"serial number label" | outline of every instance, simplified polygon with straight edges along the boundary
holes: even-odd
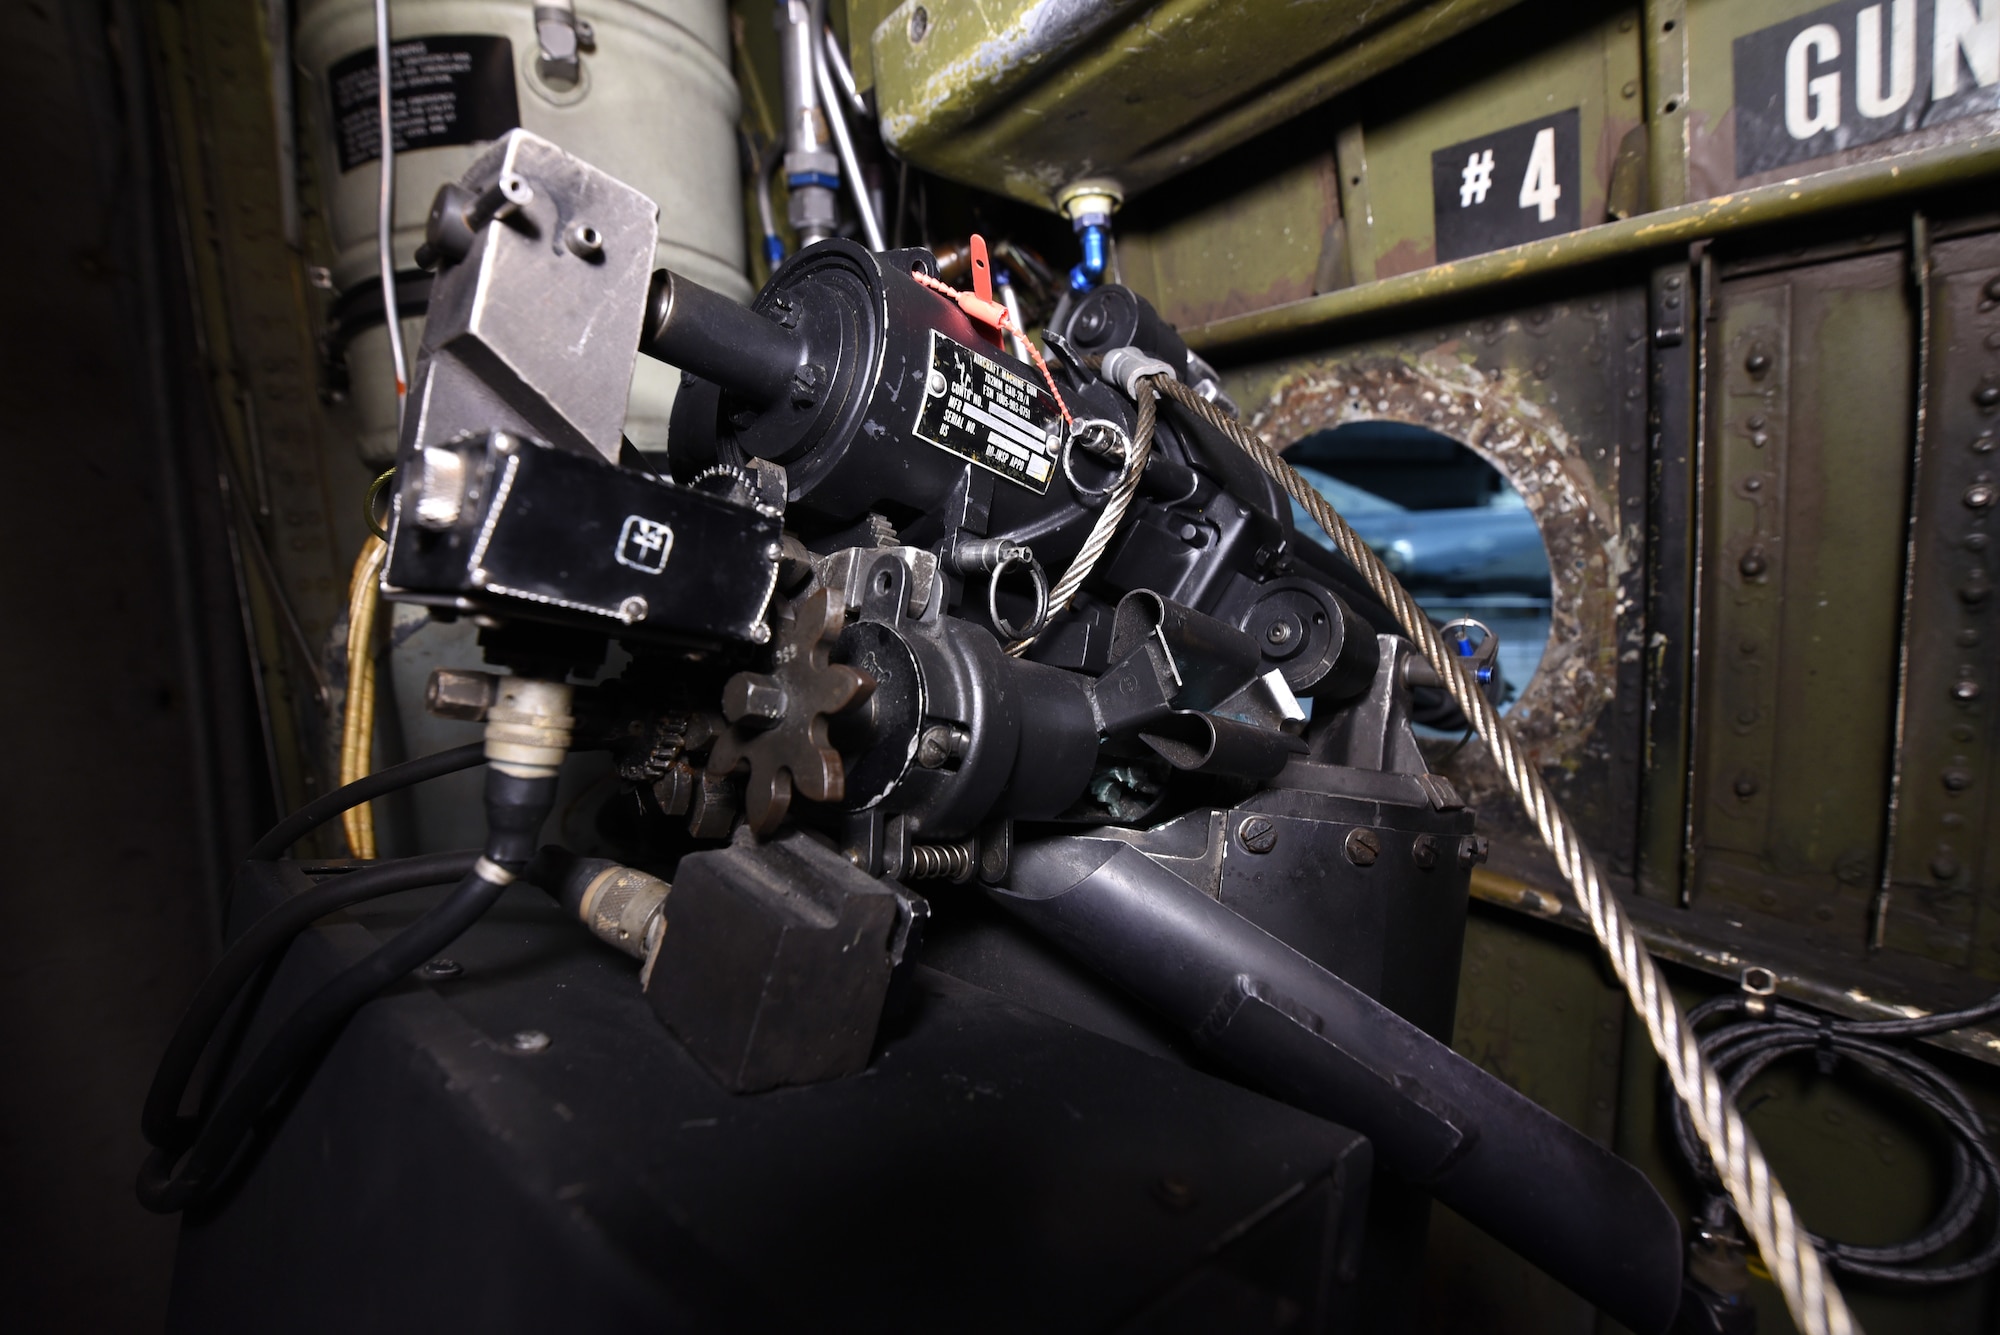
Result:
[[[396,153],[435,147],[470,144],[495,139],[519,125],[511,42],[503,37],[476,35],[433,35],[392,43],[390,50],[392,128]],[[339,166],[344,173],[377,160],[381,152],[376,51],[370,47],[338,60],[328,71]]]
[[[933,330],[928,378],[914,433],[928,442],[1040,494],[1045,494],[1059,461],[1062,444],[1062,418],[1049,391],[986,356]]]

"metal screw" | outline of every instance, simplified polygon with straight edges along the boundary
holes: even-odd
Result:
[[[1987,384],[1981,387],[1973,396],[1976,404],[1983,408],[1991,408],[2000,405],[2000,385]]]
[[[1239,842],[1247,851],[1258,854],[1270,853],[1278,839],[1278,830],[1273,822],[1263,816],[1248,816],[1239,824],[1237,832]]]
[[[1733,790],[1739,798],[1748,798],[1753,796],[1759,791],[1760,785],[1757,776],[1746,771],[1736,777],[1733,784]]]
[[[1287,643],[1292,637],[1292,628],[1289,623],[1283,620],[1277,620],[1272,622],[1266,631],[1265,637],[1269,643],[1275,646],[1281,646]]]
[[[547,1049],[552,1043],[551,1037],[543,1031],[530,1029],[515,1033],[510,1040],[510,1045],[513,1050],[523,1053],[538,1053]]]
[[[463,966],[456,961],[445,957],[440,957],[424,963],[418,970],[420,976],[429,981],[445,981],[460,977],[464,971]]]
[[[926,728],[918,742],[917,763],[925,769],[937,769],[956,756],[962,756],[969,744],[969,737],[960,736],[961,731],[950,725],[938,724]]]
[[[1953,698],[1961,702],[1970,702],[1976,700],[1980,694],[1980,686],[1976,680],[1968,679],[1961,679],[1954,684],[1951,691]]]
[[[586,223],[579,221],[571,224],[565,231],[564,240],[569,250],[578,257],[587,260],[599,259],[603,252],[603,238],[596,228]]]
[[[1974,780],[1970,771],[1962,767],[1954,766],[1943,771],[1941,775],[1943,786],[1949,791],[1958,792],[1969,788]]]
[[[1757,578],[1768,571],[1768,558],[1761,547],[1753,546],[1744,552],[1739,561],[1739,571],[1747,578]]]
[[[1993,485],[1982,483],[1968,488],[1964,495],[1964,503],[1968,508],[1983,509],[1992,506],[2000,494]]]
[[[1745,367],[1753,376],[1760,376],[1768,370],[1771,364],[1771,360],[1767,353],[1760,349],[1756,349],[1749,354],[1745,361]]]
[[[646,598],[633,596],[623,600],[617,610],[617,617],[627,625],[634,625],[646,618],[650,610]]]
[[[2000,301],[2000,275],[1988,280],[1984,290],[1987,297],[1993,300]]]
[[[1413,860],[1420,869],[1427,870],[1431,869],[1436,865],[1438,852],[1436,840],[1431,835],[1418,835],[1413,842],[1411,851]]]
[[[1373,830],[1363,828],[1350,831],[1345,841],[1345,853],[1352,864],[1364,867],[1374,865],[1380,852],[1380,840]]]
[[[1469,868],[1484,863],[1487,859],[1489,851],[1489,841],[1485,836],[1472,835],[1461,838],[1458,855],[1458,861],[1461,868]]]

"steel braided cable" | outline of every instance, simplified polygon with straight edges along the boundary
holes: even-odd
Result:
[[[1243,450],[1319,523],[1435,669],[1489,751],[1575,893],[1580,906],[1626,990],[1717,1168],[1734,1207],[1753,1237],[1799,1328],[1807,1335],[1856,1335],[1859,1329],[1764,1156],[1637,933],[1609,891],[1596,862],[1528,756],[1504,726],[1496,708],[1447,649],[1433,624],[1378,558],[1317,491],[1263,439],[1169,376],[1154,376],[1149,383]]]
[[[1047,621],[1062,613],[1088,578],[1116,532],[1135,495],[1151,452],[1159,398],[1146,382],[1142,381],[1137,408],[1137,417],[1122,472],[1097,519],[1073,561],[1049,594]],[[1040,632],[1007,645],[1006,652],[1011,656],[1020,657],[1035,641]]]

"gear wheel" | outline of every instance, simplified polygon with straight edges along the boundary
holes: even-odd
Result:
[[[867,673],[828,661],[847,615],[824,588],[799,605],[778,633],[772,673],[739,672],[724,687],[723,710],[732,727],[714,743],[706,769],[712,774],[730,775],[747,767],[746,814],[749,827],[759,838],[771,835],[783,821],[795,790],[814,802],[838,802],[844,797],[845,775],[840,753],[828,743],[828,717],[865,701],[877,684]]]

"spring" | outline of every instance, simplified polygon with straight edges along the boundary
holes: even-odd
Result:
[[[975,841],[969,839],[952,843],[914,844],[910,847],[904,880],[943,879],[962,880],[969,877],[974,867],[976,852]]]

